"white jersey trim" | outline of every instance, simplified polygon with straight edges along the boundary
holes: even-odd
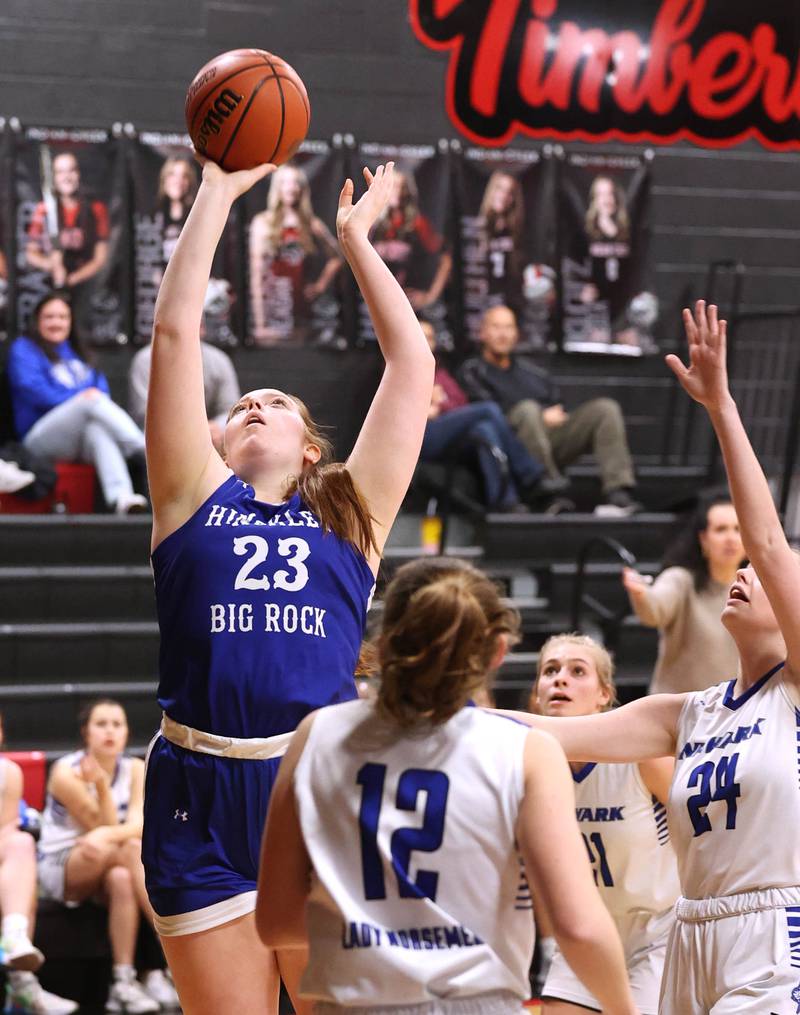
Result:
[[[154,926],[158,934],[164,937],[180,936],[197,933],[217,927],[255,911],[256,903],[256,891],[248,891],[200,909],[170,916],[160,916],[154,913]]]

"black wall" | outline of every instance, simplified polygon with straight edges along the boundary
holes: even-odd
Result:
[[[296,67],[307,84],[312,104],[312,137],[352,132],[357,138],[402,143],[433,141],[456,134],[444,110],[445,55],[429,51],[418,42],[409,27],[406,0],[279,0],[4,0],[0,20],[0,115],[19,117],[23,123],[53,126],[107,126],[116,121],[131,122],[139,129],[181,130],[184,90],[198,68],[216,53],[239,46],[257,46],[280,54]],[[797,306],[800,275],[800,177],[797,154],[776,154],[753,143],[726,150],[708,150],[686,145],[658,148],[654,166],[654,247],[657,289],[666,313],[681,303],[688,284],[702,290],[708,263],[718,259],[742,260],[748,269],[743,298],[748,310]]]
[[[337,132],[354,134],[357,139],[412,143],[457,135],[444,110],[445,55],[430,51],[417,42],[409,26],[406,0],[280,0],[4,0],[0,14],[0,115],[19,117],[23,124],[54,126],[108,126],[116,121],[131,121],[137,129],[182,130],[184,90],[198,68],[216,53],[245,45],[274,50],[296,67],[307,84],[312,104],[312,136],[326,138]],[[792,308],[800,304],[800,177],[797,154],[777,154],[750,143],[727,150],[704,149],[686,144],[656,149],[653,171],[653,247],[656,290],[662,302],[663,340],[678,340],[678,310],[691,293],[703,295],[709,263],[718,259],[741,260],[747,269],[743,293],[745,310]],[[626,402],[625,389],[644,385],[625,362],[605,365],[572,362],[568,368],[587,396],[600,385]],[[658,404],[629,410],[643,431],[655,432],[662,420],[669,380],[654,362],[650,389]]]

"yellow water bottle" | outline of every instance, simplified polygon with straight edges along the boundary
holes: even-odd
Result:
[[[421,520],[421,546],[423,554],[436,555],[440,553],[440,547],[442,531],[442,521],[437,513],[438,507],[436,498],[431,498],[428,503],[426,513]]]

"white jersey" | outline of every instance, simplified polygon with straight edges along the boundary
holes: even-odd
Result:
[[[665,807],[648,790],[642,779],[638,764],[592,764],[573,772],[578,822],[589,856],[598,889],[615,922],[622,942],[631,989],[639,1011],[646,1015],[653,1015],[657,1012],[666,943],[675,921],[674,904],[679,895],[676,857],[671,845]],[[543,997],[571,1002],[596,1011],[601,1005],[579,980],[557,947],[547,976]]]
[[[592,866],[595,880],[605,904],[615,920],[624,939],[626,921],[631,913],[657,914],[671,910],[680,892],[675,854],[670,842],[666,808],[654,797],[643,783],[638,764],[587,764],[573,774],[576,796],[576,815]]]
[[[307,912],[311,957],[300,988],[303,996],[347,1006],[413,1004],[439,999],[471,998],[499,992],[524,1000],[529,994],[528,971],[532,954],[534,930],[531,896],[515,840],[515,826],[524,791],[523,751],[528,727],[469,706],[426,735],[403,734],[379,719],[371,702],[354,701],[322,709],[316,716],[294,778],[300,824],[314,871]]]
[[[72,848],[78,837],[86,831],[72,817],[66,807],[48,792],[42,818],[40,838],[38,844],[39,855],[44,856]],[[123,755],[118,760],[110,787],[112,798],[115,804],[119,823],[124,822],[127,816],[131,792],[132,759]],[[77,771],[86,752],[81,749],[63,757],[59,762]],[[96,795],[96,790],[93,784],[87,784],[87,788],[91,794]]]
[[[690,899],[707,899],[760,890],[800,886],[800,710],[795,689],[785,681],[781,664],[736,698],[733,680],[690,695],[678,717],[677,761],[668,804],[670,830],[677,856],[683,896]]]

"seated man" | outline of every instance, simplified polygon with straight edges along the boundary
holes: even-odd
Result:
[[[200,332],[204,390],[209,431],[215,448],[221,453],[227,414],[241,395],[240,385],[231,359],[223,350],[205,341],[205,323],[203,320]],[[134,355],[129,368],[129,410],[132,417],[140,426],[144,425],[151,364],[152,347],[147,344]]]
[[[563,476],[561,470],[585,453],[594,454],[600,470],[603,489],[603,502],[594,510],[603,514],[630,514],[642,508],[632,496],[634,474],[621,410],[617,401],[607,398],[592,399],[567,412],[560,400],[558,389],[545,371],[513,355],[519,337],[515,314],[507,306],[493,306],[484,313],[480,329],[481,356],[465,360],[459,373],[459,381],[472,401],[493,400],[498,403],[529,453],[544,465],[547,474],[552,480]]]
[[[450,373],[437,362],[432,400],[420,455],[422,462],[438,461],[457,447],[472,444],[482,476],[486,503],[490,509],[502,512],[527,512],[527,502],[533,502],[559,488],[559,484],[549,483],[542,467],[528,452],[514,433],[496,403],[491,400],[470,405],[466,396]],[[431,348],[435,353],[436,337],[432,323],[422,320],[421,325]]]

